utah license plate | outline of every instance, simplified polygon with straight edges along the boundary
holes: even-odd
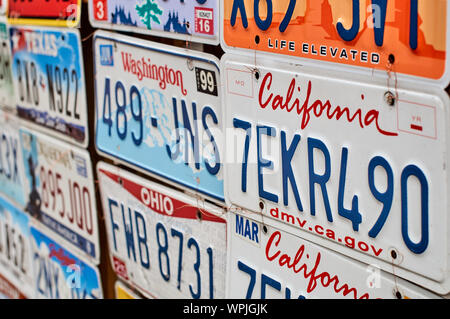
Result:
[[[7,112],[0,110],[0,193],[2,193],[22,207],[25,203],[23,183],[24,176],[22,150],[20,143],[19,130],[20,125],[17,117]]]
[[[95,196],[94,181],[90,157],[88,152],[61,141],[27,129],[20,129],[20,135],[25,175],[25,211],[70,245],[80,253],[98,263],[100,254],[97,214]]]
[[[257,66],[253,58],[228,55],[222,61],[225,90],[224,104],[227,135],[226,147],[225,194],[229,203],[257,212],[297,229],[297,234],[352,256],[378,263],[388,271],[392,271],[392,264],[396,265],[395,273],[442,293],[450,292],[447,243],[449,239],[448,208],[448,146],[449,100],[447,94],[439,89],[391,87],[384,80],[373,78],[368,82],[361,76],[354,75],[350,78],[341,73],[294,65],[259,57]]]
[[[280,229],[245,217],[241,215],[232,213],[230,217],[229,246],[228,298],[235,299],[310,299],[340,299],[344,298],[355,299],[431,299],[441,298],[422,288],[383,271],[375,264],[365,264],[303,239]]]
[[[34,271],[32,261],[33,256],[30,244],[30,220],[27,214],[26,214],[0,195],[0,273],[4,278],[0,282],[5,281],[8,285],[1,284],[0,292],[6,290],[4,293],[15,298],[14,290],[18,290],[17,299],[22,295],[32,299],[34,286],[33,288]],[[11,287],[8,287],[10,283]]]
[[[12,67],[14,87],[16,94],[16,103],[18,115],[39,129],[45,128],[46,132],[65,140],[86,147],[88,140],[87,111],[84,70],[79,30],[23,26],[10,27],[10,41],[12,53]]]
[[[382,70],[426,79],[437,80],[444,86],[448,85],[449,75],[448,71],[449,7],[447,0],[398,0],[392,1],[326,0],[322,1],[312,0],[303,1],[291,0],[264,1],[254,0],[224,0],[222,9],[223,39],[225,47],[233,47],[249,49],[302,58],[331,62],[343,65]]]
[[[99,32],[94,38],[95,61],[96,125],[96,147],[101,153],[124,162],[172,183],[185,187],[219,201],[223,201],[223,177],[221,161],[222,137],[222,110],[221,105],[218,61],[214,56],[111,33]]]
[[[59,242],[55,240],[45,232],[35,227],[31,227],[31,244],[33,251],[33,264],[35,275],[33,284],[35,291],[35,298],[40,299],[103,299],[103,294],[100,275],[98,269],[89,262],[76,256]]]
[[[113,0],[89,0],[89,16],[91,24],[95,27],[142,33],[157,36],[173,38],[183,40],[217,45],[219,42],[219,2],[216,0],[154,0],[150,1],[144,0],[133,0],[129,1]]]
[[[21,0],[1,0],[4,2],[8,1],[8,19],[11,24],[47,25],[49,26],[70,27],[75,27],[79,24],[81,13],[81,0],[29,0],[25,1]]]
[[[111,165],[100,163],[97,168],[100,185],[100,189],[107,230],[111,262],[116,273],[147,296],[155,298],[219,298],[224,298],[225,293],[226,255],[226,220],[221,216],[223,212],[216,208],[190,196],[143,179]]]

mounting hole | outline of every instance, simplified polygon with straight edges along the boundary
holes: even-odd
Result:
[[[266,225],[265,225],[263,225],[263,231],[266,235],[268,231],[268,229]]]
[[[259,35],[256,35],[255,38],[255,42],[257,45],[258,43],[259,45],[260,39]]]
[[[396,290],[395,295],[397,299],[402,299],[402,294],[398,291],[397,292]]]
[[[121,177],[119,177],[118,180],[119,185],[123,186],[123,181]]]
[[[398,258],[397,257],[397,252],[395,250],[391,250],[391,257],[394,259]]]
[[[394,94],[392,92],[388,91],[389,92],[386,92],[384,96],[385,100],[386,103],[390,106],[394,106],[396,102],[396,98]]]
[[[200,222],[202,219],[202,212],[199,210],[197,210],[196,215],[197,218]]]
[[[395,60],[395,58],[394,54],[389,54],[388,59],[388,60],[390,64],[394,64]]]
[[[260,75],[259,71],[255,71],[255,76],[256,80],[258,80],[260,76]]]
[[[259,204],[259,206],[261,210],[264,209],[264,202],[260,201]]]

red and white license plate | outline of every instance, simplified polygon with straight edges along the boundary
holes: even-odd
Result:
[[[422,288],[383,271],[375,264],[365,264],[303,239],[281,229],[276,226],[270,226],[262,222],[261,218],[257,221],[238,214],[231,213],[229,224],[229,240],[228,291],[227,298],[236,299],[248,298],[261,299],[344,299],[402,299],[441,298]]]
[[[368,263],[377,262],[384,269],[440,293],[450,292],[449,257],[446,244],[449,240],[448,195],[449,100],[445,92],[435,88],[390,86],[386,79],[371,78],[370,81],[361,76],[348,77],[341,73],[294,65],[258,56],[256,66],[254,56],[230,55],[222,59],[226,136],[225,193],[229,205],[236,205],[264,215],[294,228],[296,234]]]
[[[154,298],[191,298],[216,299],[224,298],[225,292],[226,256],[226,221],[221,210],[187,195],[146,180],[116,167],[100,162],[97,168],[102,202],[108,236],[109,251],[113,268],[118,275],[147,296]]]

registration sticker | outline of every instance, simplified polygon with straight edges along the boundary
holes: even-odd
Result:
[[[167,298],[220,299],[225,297],[226,254],[226,219],[221,209],[180,192],[149,181],[113,166],[100,162],[97,167],[101,197],[106,223],[111,262],[117,275],[122,279],[150,298]]]
[[[313,241],[367,263],[378,262],[383,269],[440,293],[450,292],[449,257],[446,244],[449,238],[448,207],[448,147],[449,98],[444,91],[430,87],[389,87],[387,80],[367,79],[358,75],[346,76],[342,72],[322,71],[314,67],[298,66],[258,56],[257,65],[253,56],[239,56],[230,54],[221,59],[226,92],[224,99],[227,156],[231,158],[225,162],[225,191],[227,204],[245,208],[293,228],[298,236]]]
[[[20,134],[25,174],[25,211],[36,220],[61,239],[72,249],[98,264],[100,253],[99,237],[93,173],[89,153],[82,149],[34,131],[22,128]]]
[[[87,109],[83,59],[81,49],[80,33],[77,29],[22,26],[11,26],[9,30],[12,55],[12,69],[18,116],[30,123],[36,128],[66,141],[86,147],[88,140]]]

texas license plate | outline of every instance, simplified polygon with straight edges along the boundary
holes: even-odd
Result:
[[[225,90],[224,106],[227,132],[226,150],[227,154],[225,178],[226,197],[230,204],[247,208],[297,229],[296,234],[367,262],[376,262],[388,271],[392,271],[392,264],[396,265],[395,273],[441,293],[450,292],[447,243],[449,239],[448,210],[448,146],[449,100],[444,91],[431,88],[415,88],[389,87],[385,80],[372,78],[370,82],[355,75],[350,78],[343,74],[284,63],[258,57],[256,66],[254,58],[228,55],[222,61]]]
[[[25,211],[31,216],[43,224],[66,243],[88,258],[92,259],[97,265],[99,261],[100,251],[98,235],[98,226],[93,173],[89,153],[82,149],[77,148],[69,144],[33,131],[21,128],[20,135],[25,175]]]
[[[35,298],[40,299],[102,299],[103,295],[100,275],[98,269],[89,262],[76,256],[59,242],[55,240],[46,232],[31,226],[31,245],[33,249],[33,264],[35,275],[33,284],[35,291]]]
[[[191,0],[187,1],[181,0],[133,0],[129,1],[113,0],[89,0],[89,18],[91,23],[94,27],[141,33],[157,36],[166,37],[183,40],[217,45],[219,42],[219,2],[216,0]]]
[[[229,224],[229,252],[228,293],[227,298],[238,299],[246,298],[263,299],[340,299],[344,298],[355,299],[397,299],[441,298],[426,290],[407,281],[403,280],[381,270],[376,264],[365,264],[303,239],[280,229],[275,226],[270,226],[238,214],[231,214]]]
[[[10,28],[10,41],[12,53],[12,68],[14,87],[16,94],[16,103],[18,115],[39,129],[43,128],[51,134],[68,141],[73,142],[85,147],[88,141],[87,111],[84,70],[79,30],[73,29],[63,29],[25,26],[21,27],[15,26]]]
[[[11,24],[47,25],[49,26],[68,27],[75,27],[79,24],[81,13],[81,0],[29,0],[25,1],[19,0],[1,0],[4,2],[8,1],[8,19]]]
[[[99,32],[94,38],[95,61],[96,131],[96,147],[103,154],[112,158],[121,160],[157,177],[220,201],[223,200],[223,177],[221,161],[222,135],[222,110],[221,106],[218,61],[214,56],[111,33]]]
[[[111,261],[116,274],[149,297],[156,298],[219,298],[224,298],[225,293],[226,255],[226,220],[221,216],[223,212],[216,208],[190,196],[143,179],[111,165],[100,163],[97,168],[102,202],[106,223]]]
[[[23,187],[24,177],[22,150],[20,145],[19,128],[19,119],[15,116],[0,109],[0,192],[22,207],[25,203]]]
[[[263,1],[255,0],[224,0],[222,9],[223,41],[226,48],[236,47],[346,65],[380,70],[439,81],[444,87],[448,85],[449,75],[448,71],[449,7],[447,0],[436,0],[354,1],[330,0],[321,1],[313,0],[302,1],[292,0]]]
[[[7,108],[11,109],[15,108],[15,103],[13,85],[11,69],[11,53],[9,41],[9,28],[4,17],[0,17],[0,108]]]
[[[23,212],[6,199],[0,196],[0,273],[3,277],[3,281],[10,283],[11,287],[10,289],[1,284],[0,292],[6,290],[5,294],[10,295],[14,295],[15,286],[18,292],[18,299],[22,295],[33,298],[33,281],[34,275],[32,261],[32,252],[30,244],[30,220],[27,214]]]

